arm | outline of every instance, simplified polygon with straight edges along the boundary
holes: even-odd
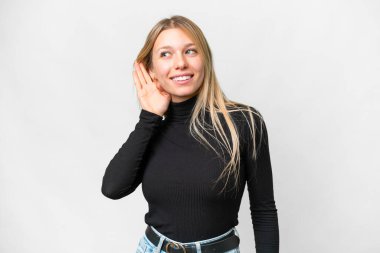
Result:
[[[110,162],[106,169],[105,173],[103,177],[102,186],[101,190],[103,195],[111,199],[119,199],[128,195],[134,191],[142,181],[143,172],[142,168],[143,157],[148,147],[149,142],[158,129],[163,116],[142,109],[139,116],[139,121],[136,125],[134,131],[131,132],[126,142],[122,146]]]
[[[269,149],[268,134],[264,120],[256,115],[254,115],[255,123],[255,140],[257,151],[257,160],[255,161],[252,157],[253,145],[252,138],[246,138],[252,142],[248,143],[247,144],[245,151],[247,182],[249,196],[251,215],[254,230],[256,249],[257,253],[279,253],[279,231],[277,211],[274,197],[272,172]],[[246,132],[250,137],[249,128]]]

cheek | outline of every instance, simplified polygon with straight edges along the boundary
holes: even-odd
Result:
[[[169,64],[161,63],[156,65],[156,73],[158,77],[163,78],[167,78],[170,73],[170,66],[167,65]]]
[[[202,64],[199,64],[196,69],[197,73],[198,71],[199,77],[199,78],[203,78],[204,76],[204,69]]]
[[[203,69],[204,67],[202,61],[199,59],[195,60],[192,64],[192,65],[194,69],[195,70],[201,75],[202,75]]]

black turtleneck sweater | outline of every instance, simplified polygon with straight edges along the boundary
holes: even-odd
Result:
[[[142,191],[149,205],[149,210],[145,215],[145,223],[153,226],[161,233],[174,240],[182,242],[189,242],[207,239],[224,233],[238,224],[238,213],[246,183],[248,188],[251,215],[255,238],[256,253],[279,253],[279,232],[277,212],[274,198],[272,174],[267,131],[263,120],[262,128],[258,127],[256,139],[258,147],[258,160],[251,159],[252,147],[251,138],[249,134],[249,127],[241,112],[232,112],[231,115],[239,130],[241,144],[240,181],[237,192],[233,189],[234,177],[230,177],[226,188],[227,192],[218,195],[225,181],[218,182],[218,187],[212,187],[226,164],[215,152],[202,145],[190,135],[188,128],[191,114],[198,95],[179,103],[170,102],[166,118],[142,109],[137,123],[134,130],[112,159],[106,169],[102,184],[102,193],[107,197],[113,199],[120,199],[132,193],[142,182]],[[217,142],[205,134],[207,140],[217,147]],[[260,118],[255,116],[255,122],[260,122]],[[260,131],[263,135],[260,140]]]

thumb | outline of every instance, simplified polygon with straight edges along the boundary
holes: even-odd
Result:
[[[161,92],[165,92],[160,84],[156,79],[154,82],[156,86],[157,89]]]
[[[165,96],[169,96],[169,93],[164,90],[161,85],[156,78],[154,81],[154,85],[155,84],[157,89],[161,94]]]

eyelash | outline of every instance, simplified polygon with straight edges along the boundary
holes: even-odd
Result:
[[[164,57],[164,55],[162,54],[169,53],[168,51],[165,51],[160,53],[160,57]],[[190,50],[195,52],[196,54],[197,52],[197,50],[195,49],[189,49],[185,51],[189,51]]]

